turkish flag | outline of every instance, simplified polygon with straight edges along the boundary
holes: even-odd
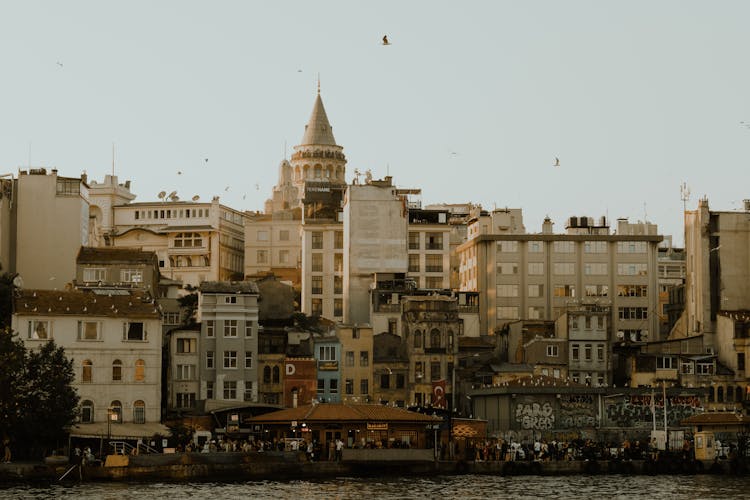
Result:
[[[443,408],[443,409],[447,408],[447,403],[445,395],[446,391],[446,381],[444,378],[443,380],[433,381],[432,384],[432,406],[435,407]]]

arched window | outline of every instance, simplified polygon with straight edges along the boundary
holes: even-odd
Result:
[[[113,361],[112,366],[112,381],[122,381],[122,362],[118,359],[117,359]]]
[[[94,407],[93,402],[89,400],[86,400],[81,403],[81,410],[80,419],[82,423],[94,423]]]
[[[441,336],[440,331],[437,329],[432,329],[430,333],[430,347],[435,348],[440,348],[442,347]]]
[[[275,383],[276,384],[280,382],[280,370],[279,366],[274,366],[273,369],[273,383]]]
[[[723,386],[719,386],[717,389],[717,402],[721,403],[724,402],[724,390]]]
[[[421,348],[422,346],[422,332],[419,330],[415,330],[414,335],[414,348]]]
[[[263,382],[266,383],[271,383],[271,367],[269,366],[265,366],[263,370]]]
[[[142,359],[138,359],[135,363],[135,373],[134,380],[137,382],[141,382],[145,380],[145,363]]]
[[[708,395],[708,402],[714,402],[715,400],[715,388],[711,387],[713,388],[709,388]]]
[[[145,404],[142,400],[138,400],[134,402],[133,409],[133,419],[134,423],[139,424],[145,424]]]
[[[82,383],[91,383],[93,376],[93,363],[89,359],[82,361]]]
[[[115,400],[111,402],[109,410],[108,417],[112,423],[122,423],[122,405],[119,400]]]

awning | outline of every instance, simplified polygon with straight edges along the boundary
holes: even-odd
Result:
[[[70,432],[71,437],[101,438],[120,439],[127,439],[150,438],[156,434],[168,437],[171,433],[169,428],[159,423],[147,423],[143,424],[127,423],[112,423],[108,430],[108,422],[98,422],[86,424],[77,424],[71,427]]]

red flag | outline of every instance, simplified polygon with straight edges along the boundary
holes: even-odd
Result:
[[[443,380],[433,381],[432,384],[432,406],[435,407],[443,408],[443,409],[447,408],[447,403],[445,395],[446,391],[446,381],[444,378]]]

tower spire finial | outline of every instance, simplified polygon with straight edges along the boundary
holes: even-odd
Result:
[[[318,73],[317,80],[317,90],[318,96],[320,93],[320,73]]]

